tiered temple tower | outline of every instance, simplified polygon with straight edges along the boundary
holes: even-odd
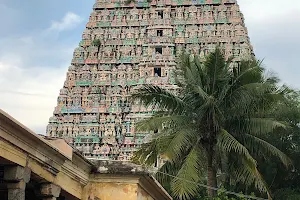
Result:
[[[154,0],[150,3],[146,0],[139,0],[135,3],[126,4],[124,0],[97,0],[94,7],[78,48],[75,49],[72,63],[68,70],[66,80],[57,100],[57,106],[47,128],[47,135],[53,137],[60,137],[64,138],[84,154],[87,158],[98,159],[129,160],[132,154],[144,141],[147,133],[135,132],[135,121],[152,114],[152,108],[144,108],[136,103],[130,104],[128,98],[132,92],[143,84],[154,84],[162,86],[171,90],[175,89],[172,73],[176,64],[176,59],[183,51],[204,56],[215,48],[217,44],[224,48],[226,57],[233,56],[236,61],[248,57],[252,54],[252,50],[244,23],[243,17],[235,0]]]

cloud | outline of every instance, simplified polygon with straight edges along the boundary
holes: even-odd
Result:
[[[238,0],[238,3],[243,13],[246,17],[246,20],[249,22],[253,21],[257,21],[261,22],[261,20],[271,20],[275,17],[282,16],[284,16],[292,12],[299,11],[300,9],[300,1],[292,0],[285,0],[284,3],[280,0],[249,0]]]
[[[0,62],[0,87],[1,97],[0,101],[1,109],[3,109],[15,118],[38,133],[44,134],[48,119],[51,115],[56,104],[56,96],[57,96],[65,78],[66,69],[65,66],[51,69],[40,67],[35,67],[28,70],[19,67],[9,62]]]
[[[72,29],[80,24],[81,18],[74,13],[68,12],[63,19],[58,22],[52,22],[49,28],[32,31],[27,34],[20,34],[20,36],[13,36],[0,38],[0,46],[5,47],[0,49],[0,93],[2,94],[0,100],[0,107],[22,123],[40,134],[45,134],[45,130],[49,119],[52,115],[56,102],[59,91],[63,86],[67,70],[71,60],[73,51],[79,42],[70,40],[56,34],[59,32]],[[47,34],[50,29],[52,34]]]
[[[68,30],[72,29],[81,23],[83,19],[79,16],[74,13],[70,12],[69,12],[59,21],[53,21],[49,30],[60,31]]]
[[[251,0],[253,1],[245,0],[238,1],[245,18],[246,25],[248,28],[250,40],[254,48],[254,52],[259,59],[264,59],[264,63],[267,68],[277,73],[282,80],[282,82],[296,88],[300,89],[299,75],[300,71],[299,65],[297,59],[300,53],[300,48],[299,50],[300,42],[299,38],[300,32],[300,15],[298,14],[300,11],[300,1],[291,0],[287,0],[283,3],[279,0]]]
[[[8,55],[0,56],[0,93],[2,94],[0,100],[0,108],[3,109],[19,121],[38,133],[43,134],[47,125],[47,121],[52,114],[53,110],[56,105],[56,98],[63,84],[68,65],[68,63],[58,63],[57,65],[50,67],[43,66],[43,62],[38,62],[33,66],[28,67],[23,65],[23,61],[24,59],[21,54],[10,54]],[[35,49],[37,51],[42,51],[47,52],[47,50]],[[68,54],[63,54],[67,57],[70,57],[69,52]],[[50,58],[51,54],[49,54]]]

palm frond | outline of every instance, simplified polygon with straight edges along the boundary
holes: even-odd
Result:
[[[218,148],[224,151],[229,153],[232,152],[238,153],[238,154],[243,156],[252,163],[253,166],[256,167],[256,162],[255,160],[250,154],[246,147],[241,144],[238,140],[236,140],[234,136],[233,136],[225,130],[223,129],[221,129],[217,137],[217,144]]]
[[[244,121],[245,129],[249,134],[257,136],[264,135],[265,135],[272,132],[276,129],[279,128],[287,129],[289,126],[286,122],[281,122],[274,119],[268,118],[249,118],[251,119],[247,119]]]
[[[259,191],[264,192],[268,195],[269,199],[271,199],[271,196],[267,185],[262,176],[256,167],[249,160],[244,158],[240,158],[238,162],[234,164],[236,165],[231,165],[231,170],[230,168],[233,183],[237,184],[240,182],[248,186],[254,185]]]
[[[201,175],[203,172],[201,168],[201,161],[199,155],[201,153],[196,145],[190,152],[187,156],[182,166],[178,172],[176,176],[177,178],[172,179],[171,185],[172,191],[175,196],[181,200],[187,200],[194,196],[198,193],[198,187],[197,183],[201,180]]]
[[[143,87],[137,90],[137,92],[131,95],[131,99],[140,101],[141,103],[147,107],[152,106],[156,106],[160,110],[166,110],[172,113],[174,112],[179,113],[183,111],[185,106],[186,106],[182,100],[177,96],[170,92],[158,86],[152,85],[144,85]]]
[[[272,155],[279,158],[283,164],[287,167],[291,165],[292,163],[292,162],[284,153],[274,146],[266,141],[255,136],[249,134],[245,134],[245,145],[253,146],[256,150],[256,151],[260,150],[265,152],[267,154]]]
[[[197,84],[201,87],[205,86],[202,84],[206,81],[203,80],[207,77],[205,77],[206,74],[204,73],[203,66],[203,61],[202,63],[199,57],[200,56],[195,55],[197,56],[195,56],[193,61],[194,61],[196,68],[197,66],[199,79],[198,83],[200,84]]]
[[[201,77],[198,70],[201,69],[197,67],[197,66],[193,60],[192,61],[189,55],[187,62],[187,63],[184,64],[187,66],[182,66],[182,68],[181,68],[184,73],[183,73],[186,83],[190,85],[198,85],[202,86],[201,79]]]
[[[233,87],[237,87],[251,83],[255,83],[259,82],[260,83],[264,82],[263,78],[262,73],[264,70],[261,66],[262,62],[254,59],[252,60],[245,60],[240,62],[239,66],[233,69],[234,79],[234,80],[232,84]]]
[[[182,165],[182,163],[183,162],[179,161],[175,163],[167,161],[166,161],[161,168],[160,168],[158,173],[156,173],[156,178],[160,183],[164,185],[169,184],[170,184],[174,177],[171,176],[176,176]]]
[[[228,110],[225,112],[229,112],[232,113],[231,117],[239,117],[246,114],[253,114],[258,111],[261,111],[269,109],[273,100],[270,98],[275,98],[275,92],[273,95],[274,87],[272,85],[264,83],[251,83],[241,86],[233,91],[227,97],[225,101],[226,105],[225,109]]]
[[[183,53],[178,60],[176,67],[176,70],[174,72],[176,84],[177,85],[182,88],[185,88],[186,84],[187,86],[189,82],[189,79],[185,78],[187,77],[187,68],[189,67],[190,63],[190,56],[187,54],[185,54]]]
[[[182,115],[159,115],[153,114],[155,115],[147,119],[145,119],[136,123],[136,130],[139,131],[148,131],[159,130],[163,129],[164,125],[172,123],[173,125],[174,123],[179,125],[185,123],[185,122],[190,119],[186,116]]]
[[[157,159],[159,155],[159,149],[157,145],[158,144],[157,139],[153,139],[153,140],[147,143],[143,144],[141,148],[137,151],[136,151],[131,159],[132,162],[137,164],[150,166],[156,163]]]
[[[230,79],[228,68],[227,70],[226,67],[226,62],[224,56],[222,52],[219,48],[216,48],[216,50],[208,55],[204,63],[206,73],[207,77],[207,81],[206,86],[208,86],[208,92],[209,94],[213,94],[217,91],[219,90],[219,86],[221,86]]]
[[[168,142],[168,147],[164,152],[165,155],[169,158],[170,162],[178,162],[179,158],[187,151],[193,146],[197,146],[198,141],[200,137],[195,130],[195,128],[187,125],[185,125],[176,130],[173,131],[174,136],[172,140]]]
[[[239,88],[230,93],[230,95],[226,96],[224,99],[224,108],[226,113],[232,113],[231,116],[233,118],[245,115],[247,113],[251,113],[255,112],[256,108],[254,110],[254,107],[251,107],[251,104],[253,104],[253,100],[258,100],[252,96],[251,92],[248,91],[241,88]],[[219,103],[223,103],[222,101]]]

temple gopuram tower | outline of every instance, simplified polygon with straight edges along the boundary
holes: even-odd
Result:
[[[79,47],[75,49],[72,61],[67,73],[66,80],[57,99],[57,105],[47,127],[47,135],[51,137],[59,137],[64,138],[71,144],[84,154],[87,159],[94,159],[129,160],[135,150],[144,142],[146,134],[135,131],[135,122],[152,114],[152,108],[145,108],[136,103],[129,104],[128,98],[134,90],[144,84],[154,84],[162,86],[171,90],[175,89],[172,73],[176,64],[176,59],[183,51],[203,57],[209,52],[214,50],[217,44],[225,50],[226,57],[233,56],[235,61],[249,57],[253,52],[248,36],[243,17],[235,0],[154,0],[150,3],[146,0],[138,0],[134,3],[126,4],[124,0],[97,0],[82,36]]]

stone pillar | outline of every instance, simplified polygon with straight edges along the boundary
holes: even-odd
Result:
[[[40,190],[40,194],[42,198],[42,200],[55,200],[60,196],[61,188],[58,186],[54,184],[50,183],[45,183],[41,184]]]
[[[4,171],[4,181],[7,182],[8,194],[8,200],[25,200],[25,191],[26,185],[29,181],[30,179],[31,171],[29,168],[25,168],[20,166],[5,166]]]

